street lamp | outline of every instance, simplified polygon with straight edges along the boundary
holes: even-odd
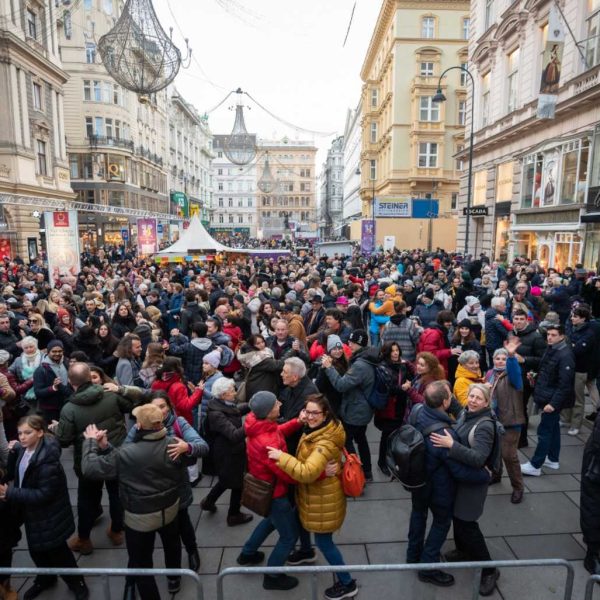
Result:
[[[443,71],[438,80],[438,87],[436,93],[432,99],[432,102],[439,103],[446,101],[446,98],[441,89],[441,82],[443,77],[451,70],[456,69],[466,73],[470,79],[472,87],[471,104],[471,117],[470,130],[469,153],[468,183],[467,192],[466,224],[465,231],[465,235],[464,254],[466,259],[468,252],[470,221],[470,214],[472,198],[472,173],[473,153],[474,131],[474,99],[475,85],[473,76],[467,68],[463,66],[452,66]]]
[[[372,219],[373,245],[373,252],[377,251],[376,250],[376,230],[375,207],[375,188],[376,178],[371,176],[372,186]],[[354,173],[359,176],[362,174],[359,166]]]

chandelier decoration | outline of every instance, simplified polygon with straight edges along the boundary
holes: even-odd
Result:
[[[154,10],[151,0],[128,0],[118,20],[112,29],[99,39],[98,50],[107,71],[123,87],[138,94],[141,102],[148,101],[147,96],[163,89],[174,80],[182,64],[181,53],[163,29]],[[186,47],[187,55],[183,62],[188,64],[191,59],[191,50],[186,38]]]
[[[275,179],[272,174],[269,162],[268,153],[267,151],[266,155],[263,171],[261,176],[257,183],[257,187],[258,187],[260,191],[266,194],[271,194],[277,188],[277,183]]]
[[[236,91],[238,98],[236,109],[236,113],[234,125],[231,134],[225,138],[223,146],[224,152],[229,161],[237,165],[245,165],[250,163],[256,156],[256,149],[255,136],[250,135],[247,131],[244,119],[242,99],[243,91],[239,87]]]

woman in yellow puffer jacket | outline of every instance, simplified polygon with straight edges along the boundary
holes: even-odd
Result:
[[[277,462],[277,466],[297,482],[296,502],[302,526],[308,531],[314,533],[315,542],[330,565],[345,565],[343,556],[333,541],[332,534],[342,526],[346,512],[346,499],[339,478],[323,476],[328,461],[337,461],[341,466],[341,458],[345,441],[345,433],[342,425],[335,416],[326,398],[321,393],[307,396],[305,407],[298,418],[306,424],[296,452],[296,457],[274,448],[269,448],[269,457]],[[325,590],[325,597],[333,599],[354,597],[358,592],[358,587],[348,572],[337,572],[338,581],[329,589]]]
[[[458,362],[458,366],[456,370],[455,381],[453,392],[456,398],[462,407],[466,407],[469,387],[474,383],[485,383],[480,370],[480,356],[475,350],[466,350],[459,355]]]

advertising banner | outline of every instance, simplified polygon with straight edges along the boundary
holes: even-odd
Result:
[[[375,248],[374,227],[374,221],[371,219],[366,219],[361,221],[361,253],[364,255],[370,255],[374,252]]]
[[[66,277],[76,277],[80,271],[80,258],[77,211],[67,211],[45,212],[46,238],[46,245],[50,283],[54,286]]]
[[[157,220],[151,218],[137,219],[137,236],[138,254],[145,255],[154,254],[157,250],[157,242],[158,238],[157,229]]]
[[[409,198],[382,198],[375,201],[375,217],[394,218],[410,218],[412,214],[412,200]]]
[[[562,65],[565,37],[564,26],[561,19],[559,11],[555,5],[551,3],[550,7],[547,38],[542,59],[542,70],[540,87],[538,100],[537,117],[541,119],[553,119],[555,115]]]
[[[11,240],[7,238],[0,238],[0,259],[4,259],[7,258],[12,259],[12,253]]]

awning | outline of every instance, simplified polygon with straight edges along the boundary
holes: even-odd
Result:
[[[511,226],[511,231],[550,231],[558,233],[563,232],[577,231],[580,227],[580,223],[571,223],[563,224],[552,223],[548,224],[520,224]]]

